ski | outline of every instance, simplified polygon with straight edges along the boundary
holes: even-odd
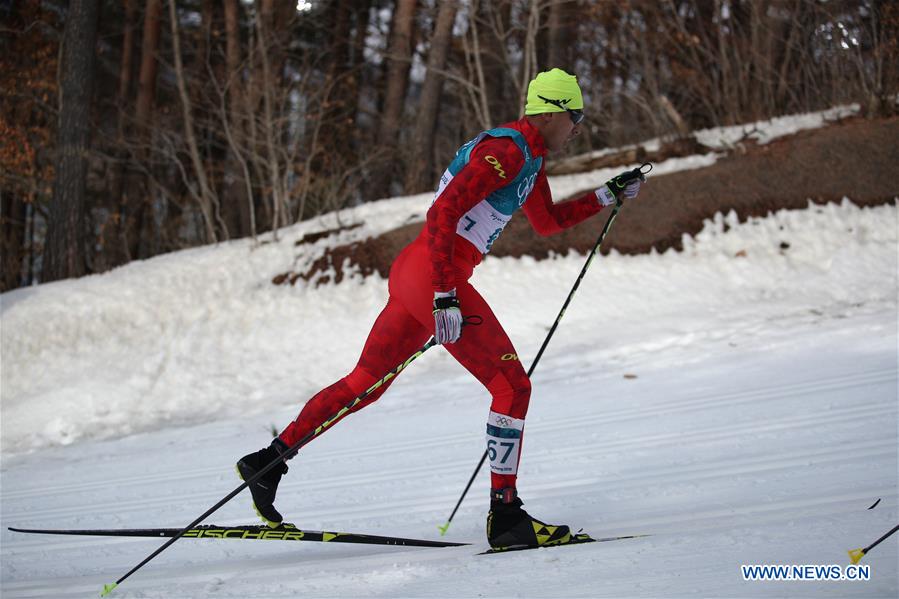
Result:
[[[503,548],[492,548],[478,554],[479,555],[484,555],[536,549],[545,549],[585,543],[600,542],[606,542],[647,537],[651,535],[633,535],[617,536],[601,538],[593,538],[585,533],[576,533],[567,543],[559,543],[535,547],[524,546]]]
[[[302,530],[291,524],[283,524],[276,528],[260,525],[217,526],[213,525],[201,525],[184,532],[183,538],[206,539],[268,540],[281,541],[300,541],[365,544],[419,547],[449,547],[470,545],[466,543],[460,543],[352,533]],[[26,529],[9,527],[9,530],[22,533],[91,536],[138,537],[151,537],[160,538],[173,537],[181,533],[181,528],[100,529]]]

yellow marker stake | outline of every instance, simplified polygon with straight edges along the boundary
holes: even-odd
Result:
[[[848,553],[852,564],[857,564],[862,558],[868,552],[883,541],[899,530],[899,525],[897,525],[870,545],[864,548],[848,550]]]

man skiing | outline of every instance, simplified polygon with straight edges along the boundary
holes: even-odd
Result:
[[[273,504],[278,483],[287,469],[288,450],[422,346],[431,336],[488,389],[492,398],[486,429],[491,471],[490,509],[487,520],[487,539],[494,549],[564,544],[572,538],[568,525],[547,525],[524,512],[515,486],[531,385],[515,349],[489,306],[468,280],[516,210],[522,208],[533,228],[541,235],[551,235],[578,224],[623,197],[632,199],[639,193],[640,179],[627,172],[579,198],[554,205],[547,180],[543,158],[547,151],[560,151],[579,131],[584,116],[582,94],[575,77],[558,68],[538,74],[529,84],[524,118],[481,133],[461,147],[443,175],[422,231],[396,258],[390,270],[388,303],[375,321],[356,366],[350,373],[314,396],[305,404],[296,420],[290,423],[268,447],[239,459],[236,468],[245,481],[277,459],[281,462],[250,486],[255,510],[269,526],[278,526],[284,520]],[[379,399],[395,376],[355,407],[351,413]],[[479,316],[479,325],[463,327],[464,315]]]

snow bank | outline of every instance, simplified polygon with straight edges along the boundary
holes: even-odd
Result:
[[[754,139],[762,146],[777,138],[794,134],[800,131],[824,127],[830,122],[857,115],[860,111],[860,104],[849,104],[822,111],[787,115],[745,124],[704,129],[693,132],[698,142],[706,146],[718,150],[730,148],[744,138]],[[641,147],[650,152],[658,151],[662,146],[662,138],[653,138],[639,143],[613,148],[605,148],[588,153],[587,156],[594,159]]]
[[[699,142],[707,146],[717,148],[724,148],[732,146],[745,137],[756,140],[761,146],[777,138],[794,134],[800,131],[826,126],[828,122],[857,115],[861,109],[858,103],[836,107],[823,111],[794,115],[783,116],[748,124],[707,129],[695,132],[695,136]]]
[[[386,282],[376,276],[318,288],[271,285],[271,278],[296,261],[303,250],[292,243],[306,224],[281,233],[281,240],[253,248],[246,240],[185,251],[135,263],[105,274],[14,291],[2,296],[2,452],[17,452],[84,439],[117,437],[176,424],[184,425],[303,402],[309,394],[345,373],[353,364],[370,325],[386,300]],[[846,201],[840,205],[813,206],[739,224],[734,215],[715,217],[695,239],[685,239],[683,252],[627,257],[613,254],[595,261],[564,322],[573,343],[594,344],[597,340],[576,334],[582,324],[610,313],[602,342],[609,345],[609,359],[623,359],[629,354],[660,350],[667,343],[681,343],[709,332],[691,330],[692,314],[713,313],[721,330],[774,326],[785,314],[835,315],[844,310],[895,309],[897,266],[897,206],[861,209]],[[537,262],[529,258],[488,258],[475,274],[475,283],[493,306],[519,348],[536,348],[584,260],[575,255]],[[363,207],[357,211],[371,230],[396,222],[412,209],[410,198]],[[666,337],[633,326],[652,316],[671,334]],[[342,234],[316,244],[338,243]]]

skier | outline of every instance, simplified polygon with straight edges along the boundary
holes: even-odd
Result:
[[[487,519],[487,539],[494,549],[564,544],[571,539],[569,526],[544,524],[523,510],[516,485],[523,431],[532,386],[512,344],[489,306],[468,280],[517,209],[521,208],[538,235],[550,235],[575,225],[616,202],[618,195],[632,199],[639,193],[640,181],[627,173],[580,197],[554,205],[542,161],[547,151],[559,151],[578,133],[584,116],[582,94],[575,77],[558,68],[539,73],[529,84],[524,118],[481,133],[460,148],[442,177],[420,235],[396,257],[389,275],[388,303],[375,321],[354,370],[311,398],[294,421],[267,447],[238,460],[238,472],[245,481],[276,459],[282,461],[250,487],[254,506],[263,521],[276,528],[284,520],[273,504],[279,480],[287,470],[288,449],[339,411],[424,344],[431,336],[488,389],[492,399],[486,428],[491,472],[490,510]],[[351,410],[355,411],[379,399],[395,377]],[[479,325],[463,327],[463,313],[480,317]]]

